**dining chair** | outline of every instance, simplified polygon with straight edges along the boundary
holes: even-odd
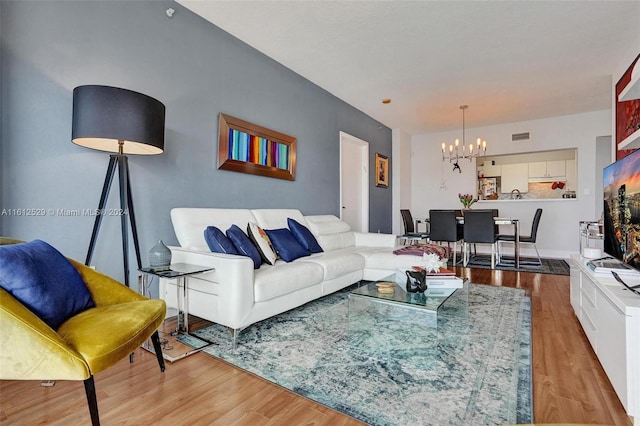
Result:
[[[402,209],[400,210],[404,226],[404,234],[398,237],[405,243],[408,242],[411,244],[416,244],[422,240],[429,241],[430,236],[428,232],[424,233],[416,232],[413,219],[411,213],[409,209]]]
[[[519,235],[519,244],[532,244],[535,250],[538,262],[526,262],[520,261],[520,264],[527,263],[538,267],[542,267],[542,263],[536,244],[537,232],[543,209],[538,207],[534,215],[530,235]],[[502,253],[500,246],[500,242],[515,242],[515,236],[510,234],[500,234],[497,236],[498,244],[498,263],[503,263]]]
[[[491,269],[495,269],[496,259],[496,244],[497,238],[496,227],[494,219],[494,210],[486,209],[488,210],[467,210],[464,214],[463,237],[464,241],[463,250],[463,265],[466,267],[470,259],[470,244],[491,244]]]
[[[430,233],[430,240],[438,242],[447,242],[448,247],[451,248],[450,243],[453,243],[453,265],[457,265],[457,243],[463,239],[462,227],[458,226],[457,218],[461,215],[460,210],[438,210],[434,209],[429,211]]]

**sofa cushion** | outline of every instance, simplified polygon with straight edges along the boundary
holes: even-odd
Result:
[[[233,254],[239,254],[232,242],[220,229],[214,226],[208,226],[204,232],[204,237],[206,242],[208,246],[212,252],[220,253]]]
[[[288,226],[294,236],[302,246],[308,250],[312,253],[319,253],[323,251],[316,239],[309,229],[294,219],[288,217],[287,222]]]
[[[255,223],[250,222],[247,227],[247,234],[259,252],[264,263],[271,265],[275,264],[277,257],[272,244],[268,236],[264,230]]]
[[[309,258],[305,258],[303,262],[311,262],[318,263],[323,269],[324,275],[323,280],[326,281],[341,277],[355,271],[364,269],[365,260],[363,256],[354,251],[354,248],[346,248],[344,249],[336,250],[313,255]]]
[[[266,230],[268,236],[276,250],[277,254],[286,262],[290,262],[301,257],[308,256],[310,255],[310,251],[303,247],[296,239],[289,229],[285,228],[279,228],[281,229]]]
[[[255,269],[258,269],[262,263],[260,254],[247,235],[236,225],[232,225],[226,232],[229,238],[240,255],[248,256],[253,260]]]
[[[355,246],[355,236],[350,227],[346,222],[341,221],[338,217],[331,215],[314,215],[305,217],[311,231],[316,237],[319,244],[325,252]]]
[[[236,224],[242,229],[246,229],[247,223],[257,221],[249,209],[201,208],[173,208],[171,211],[171,219],[176,236],[181,247],[193,250],[204,251],[208,251],[208,247],[204,238],[203,230],[208,226],[215,226],[222,230],[228,229],[231,225]]]
[[[279,260],[275,266],[265,266],[254,273],[254,296],[255,302],[262,302],[273,299],[277,297],[289,294],[298,290],[320,284],[323,280],[323,270],[317,263],[307,262],[302,262],[284,263]]]
[[[305,226],[307,225],[305,218],[299,210],[295,209],[255,209],[251,211],[256,219],[255,222],[264,229],[278,229],[287,227],[287,218],[293,218]]]
[[[422,255],[397,255],[393,254],[393,249],[382,247],[356,247],[354,251],[358,253],[364,257],[365,263],[364,265],[365,269],[392,270],[399,269],[409,269],[415,265],[423,265],[424,261]]]
[[[305,218],[309,226],[309,228],[316,237],[320,236],[338,234],[351,231],[351,227],[345,222],[341,221],[338,217],[331,215],[317,215],[313,216],[308,216]]]
[[[87,288],[76,268],[57,250],[42,240],[36,240],[26,243],[0,246],[0,286],[8,292],[35,314],[54,330],[67,320],[77,314],[95,306]]]

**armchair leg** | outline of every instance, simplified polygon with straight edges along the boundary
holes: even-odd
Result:
[[[152,334],[151,339],[154,347],[154,351],[156,355],[161,371],[162,372],[166,371],[165,370],[165,365],[161,346],[159,338],[158,332],[157,330]]]
[[[98,408],[96,395],[95,388],[94,377],[90,376],[88,379],[84,380],[84,385],[90,413],[92,425],[95,426],[99,426],[100,424]]]

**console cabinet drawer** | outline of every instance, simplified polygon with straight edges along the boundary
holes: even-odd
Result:
[[[598,304],[597,303],[597,290],[595,285],[590,279],[583,275],[582,278],[582,302],[584,306],[585,299],[589,301],[594,308],[597,308]]]
[[[588,301],[583,301],[583,307],[580,322],[587,337],[596,355],[598,351],[598,331],[597,327],[595,307]]]
[[[577,255],[572,255],[571,274],[570,280],[571,302],[581,325],[602,367],[628,415],[636,417],[635,424],[640,425],[637,419],[640,414],[640,370],[637,366],[638,353],[640,353],[640,301],[628,297],[625,291],[619,288],[611,277],[599,276],[590,271],[585,264],[585,259]]]

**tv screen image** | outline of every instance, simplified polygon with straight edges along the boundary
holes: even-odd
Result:
[[[604,250],[607,254],[616,258],[632,267],[640,270],[640,150],[637,150],[603,169],[603,177],[604,203],[603,207],[604,225]]]

